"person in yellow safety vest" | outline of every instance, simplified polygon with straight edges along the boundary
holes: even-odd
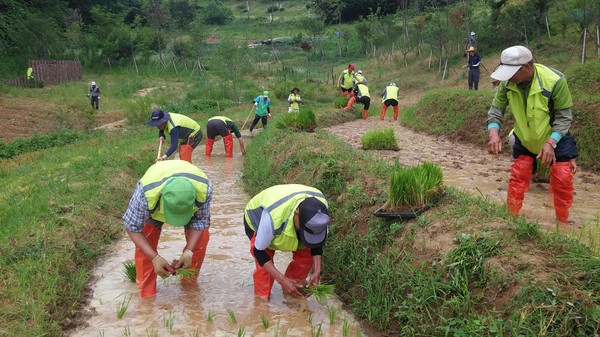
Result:
[[[499,133],[505,109],[510,106],[514,120],[514,137],[513,156],[516,161],[511,165],[507,199],[507,207],[511,213],[517,215],[522,206],[525,192],[529,187],[533,161],[539,158],[543,166],[550,167],[550,189],[554,197],[555,216],[560,223],[568,223],[569,208],[573,201],[573,175],[577,170],[576,159],[578,152],[575,139],[569,131],[573,117],[571,111],[572,99],[565,76],[555,69],[533,62],[533,56],[530,50],[523,46],[514,46],[504,50],[501,54],[501,63],[490,76],[495,79],[501,81],[488,113],[487,126],[489,133],[488,152],[497,155],[502,151],[502,143]]]
[[[391,82],[390,85],[385,88],[381,95],[383,101],[382,106],[382,110],[380,120],[384,120],[387,108],[392,104],[394,111],[394,117],[393,115],[394,120],[398,120],[398,93],[399,89],[394,82]]]
[[[33,68],[32,67],[28,67],[27,72],[27,79],[30,81],[34,80],[33,72]]]
[[[176,269],[191,269],[199,271],[194,277],[180,280],[184,283],[195,283],[204,259],[207,245],[209,240],[210,214],[210,204],[212,197],[212,185],[205,173],[193,164],[180,160],[171,160],[156,163],[149,168],[137,184],[123,217],[123,225],[127,233],[136,246],[135,251],[136,279],[141,299],[156,294],[156,275],[165,278],[174,273]],[[179,259],[173,265],[159,255],[157,249],[162,227],[165,222],[176,227],[184,227],[186,242]]]
[[[179,158],[192,163],[192,153],[202,139],[203,135],[201,130],[199,124],[192,119],[184,115],[165,112],[159,109],[154,109],[146,125],[158,127],[159,131],[159,142],[163,142],[168,134],[172,142],[165,154],[157,158],[157,161],[165,160],[179,148]]]
[[[363,112],[363,119],[367,119],[368,115],[368,111],[370,104],[370,97],[368,87],[364,84],[358,84],[354,90],[354,96],[349,99],[347,106],[343,109],[348,110],[353,107],[354,102],[362,103],[364,105]]]
[[[300,90],[299,88],[295,87],[291,90],[290,96],[289,94],[288,99],[288,101],[290,105],[288,111],[288,113],[295,113],[299,112],[299,103],[301,102],[301,98],[299,94]]]
[[[341,89],[343,97],[347,97],[349,92],[351,97],[353,94],[353,92],[354,68],[355,70],[354,64],[349,64],[347,69],[342,72],[339,77],[337,83],[337,89]]]
[[[280,284],[284,293],[296,297],[302,297],[300,290],[304,287],[319,284],[322,268],[322,260],[323,248],[328,232],[328,226],[330,219],[327,202],[322,192],[315,188],[298,184],[275,185],[264,190],[252,198],[248,203],[244,211],[244,225],[246,234],[250,240],[250,251],[255,261],[256,268],[253,276],[255,296],[268,301],[274,280]],[[277,269],[274,263],[274,255],[277,250],[285,252],[293,252],[293,257],[284,274]],[[306,285],[306,279],[312,268],[312,273]]]
[[[363,84],[367,85],[368,84],[368,80],[367,79],[363,74],[362,70],[358,70],[355,75],[355,76],[353,80],[353,85],[355,86],[359,84]]]
[[[245,155],[245,145],[240,131],[237,125],[232,120],[227,117],[221,116],[216,116],[209,119],[207,123],[207,135],[205,156],[210,157],[215,139],[217,135],[220,135],[223,139],[225,147],[226,157],[233,157],[233,141],[232,132],[236,137],[238,139],[242,154]]]

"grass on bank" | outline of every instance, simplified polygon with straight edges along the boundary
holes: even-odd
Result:
[[[559,232],[540,230],[539,225],[523,218],[510,216],[504,207],[450,188],[440,206],[411,221],[391,222],[371,217],[372,210],[385,199],[386,180],[393,166],[375,158],[368,153],[356,151],[340,140],[321,132],[301,136],[273,128],[256,135],[248,148],[244,169],[244,186],[251,195],[274,184],[295,182],[317,187],[327,195],[333,220],[324,252],[324,281],[334,285],[339,296],[359,318],[390,335],[415,336],[502,336],[511,335],[536,336],[540,335],[591,336],[600,331],[598,315],[600,279],[596,276],[600,266],[599,256],[575,238]]]

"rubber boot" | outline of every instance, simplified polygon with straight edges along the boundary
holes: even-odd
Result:
[[[187,162],[192,163],[192,159],[193,147],[190,145],[186,144],[182,144],[179,148],[179,158],[182,160],[189,161]]]
[[[198,276],[200,272],[203,261],[205,257],[206,249],[208,242],[210,238],[209,230],[205,229],[202,235],[198,241],[193,251],[192,262],[190,268],[193,269],[197,269],[198,273],[193,277],[186,279],[181,279],[181,283],[195,283]],[[186,242],[188,241],[190,230],[185,231]]]
[[[348,95],[348,92],[347,91],[343,91],[342,94],[345,99]]]
[[[156,280],[157,276],[154,271],[153,263],[140,249],[136,247],[135,252],[136,278],[136,282],[138,286],[140,298],[152,296],[156,294]],[[149,224],[144,224],[143,230],[142,232],[152,248],[156,251],[161,232],[157,227]]]
[[[550,167],[550,184],[553,196],[554,196],[554,207],[557,220],[564,223],[568,223],[569,209],[573,201],[573,174],[569,162],[557,162]]]
[[[212,152],[215,139],[206,138],[205,149],[205,156],[210,157]]]
[[[223,139],[225,147],[226,157],[233,157],[233,139],[231,133],[227,136],[223,137]]]
[[[348,102],[346,107],[343,109],[348,110],[353,107],[354,102],[356,101],[355,97],[351,97]]]
[[[396,121],[398,119],[399,109],[398,105],[397,105],[393,107],[394,111],[394,121]]]
[[[363,110],[363,119],[366,120],[368,116],[368,110],[364,109],[366,110]]]
[[[528,190],[532,173],[532,164],[534,159],[531,157],[522,155],[515,159],[510,168],[510,176],[508,188],[507,207],[512,214],[517,215],[522,207],[525,191]]]
[[[380,120],[384,120],[387,108],[387,107],[384,103],[382,106],[382,110],[380,118]]]
[[[310,248],[297,249],[293,254],[292,260],[286,269],[285,276],[291,279],[299,281],[304,281],[308,275],[312,267],[313,263],[312,256],[310,252]]]
[[[274,282],[274,278],[262,267],[254,257],[253,251],[256,235],[254,235],[250,241],[250,252],[255,261],[256,268],[253,275],[254,285],[254,291],[255,295],[265,300],[269,299],[272,287]],[[274,258],[275,251],[270,249],[266,249],[266,253],[270,256],[272,262]]]

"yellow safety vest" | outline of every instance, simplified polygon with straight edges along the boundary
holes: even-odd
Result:
[[[289,95],[288,100],[289,101],[300,100],[300,95],[298,94],[293,94],[293,93]],[[298,102],[292,102],[290,105],[291,108],[297,110],[299,110],[299,106]]]
[[[165,134],[169,134],[172,129],[178,126],[188,128],[194,130],[189,136],[192,137],[200,131],[200,125],[191,118],[184,115],[179,114],[175,113],[170,113],[170,118],[167,122],[165,129]]]
[[[353,71],[351,72],[347,69],[342,72],[342,76],[341,87],[345,89],[348,89],[352,88],[353,84],[354,73]]]
[[[196,190],[196,202],[194,206],[194,214],[206,200],[208,191],[208,178],[205,173],[196,166],[186,161],[180,160],[170,160],[168,161],[161,161],[151,166],[140,180],[146,198],[148,203],[148,208],[151,218],[157,221],[164,222],[166,221],[164,214],[162,203],[159,202],[161,197],[162,190],[169,179],[175,177],[181,177],[185,178],[192,183]]]
[[[550,123],[550,98],[555,85],[564,75],[558,71],[540,64],[534,64],[534,76],[527,97],[524,97],[524,92],[513,83],[508,81],[502,83],[500,90],[505,90],[508,101],[513,115],[515,119],[514,128],[514,132],[524,146],[531,152],[535,154],[539,153],[544,144],[550,137],[552,130]],[[571,106],[573,102],[567,102],[567,105]],[[504,107],[493,104],[495,106],[500,108]],[[572,99],[568,96],[568,100]]]
[[[398,96],[399,88],[395,86],[389,86],[387,87],[386,88],[386,93],[384,97],[383,98],[384,101],[389,99],[398,100]]]
[[[369,91],[367,86],[363,84],[358,84],[357,86],[358,90],[358,94],[357,97],[370,97]]]
[[[273,231],[275,236],[268,249],[283,251],[295,251],[304,245],[299,242],[293,222],[294,212],[300,203],[305,199],[311,197],[315,197],[326,205],[328,205],[324,195],[316,188],[298,184],[287,184],[285,185],[278,185],[265,189],[250,200],[245,208],[244,215],[246,222],[252,230],[256,231],[256,227],[260,222],[261,215],[264,209],[268,211],[273,221]]]
[[[233,122],[230,118],[223,116],[216,116],[211,118],[207,121],[216,120],[220,120],[226,123],[227,125],[227,122]]]

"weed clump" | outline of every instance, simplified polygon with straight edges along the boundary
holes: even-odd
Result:
[[[397,139],[392,128],[386,128],[379,130],[371,130],[366,132],[361,139],[363,149],[394,150],[399,150]]]

